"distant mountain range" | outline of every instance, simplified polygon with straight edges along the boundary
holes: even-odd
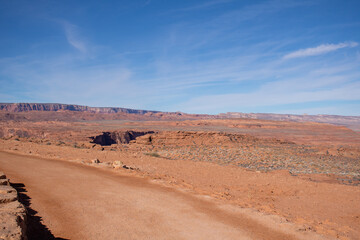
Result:
[[[179,112],[167,112],[131,109],[127,108],[111,107],[93,107],[70,104],[48,103],[0,103],[0,110],[11,113],[30,112],[34,111],[51,112],[78,112],[106,114],[118,114],[120,113],[134,115],[139,115],[141,120],[141,115],[158,117],[161,119],[170,119],[174,120],[179,119],[179,120],[186,119],[220,119],[241,118],[260,119],[264,120],[285,121],[308,122],[330,123],[331,124],[346,126],[356,131],[360,131],[360,116],[321,115],[305,115],[283,114],[261,113],[245,113],[235,112],[221,113],[216,115],[196,114],[187,114]]]
[[[222,113],[218,115],[224,118],[240,118],[261,119],[265,120],[284,121],[309,122],[328,123],[332,124],[345,126],[357,131],[360,131],[360,116],[352,116],[330,115],[310,115],[302,114],[304,115],[286,114],[260,113],[248,113],[230,112],[228,113]]]
[[[80,112],[103,113],[120,113],[138,114],[153,113],[157,113],[160,111],[156,111],[138,110],[125,108],[111,107],[91,107],[87,106],[70,104],[48,103],[0,103],[0,110],[4,110],[8,112],[18,112],[41,111],[75,111]]]

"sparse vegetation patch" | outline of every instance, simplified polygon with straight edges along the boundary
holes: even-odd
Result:
[[[154,157],[162,157],[158,154],[160,153],[154,152],[148,152],[143,154]]]

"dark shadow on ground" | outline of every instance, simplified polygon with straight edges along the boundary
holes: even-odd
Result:
[[[42,222],[42,218],[39,216],[37,216],[37,211],[31,208],[31,198],[25,193],[27,192],[24,184],[20,183],[11,183],[12,184],[10,185],[16,189],[18,193],[19,201],[26,207],[27,213],[27,230],[26,235],[27,233],[28,240],[68,240],[70,239],[59,238],[55,237],[51,232]]]

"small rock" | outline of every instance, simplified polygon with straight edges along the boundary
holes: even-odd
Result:
[[[0,179],[6,179],[6,175],[4,173],[0,172]]]
[[[0,179],[0,185],[9,185],[9,183],[8,179]]]
[[[114,168],[119,169],[117,168],[122,168],[124,166],[123,162],[119,161],[114,161],[112,164]]]
[[[97,164],[101,162],[100,161],[99,159],[96,159],[92,160],[92,164],[93,163]]]
[[[5,203],[12,202],[17,200],[17,193],[15,189],[10,186],[2,185],[0,187],[0,203]]]

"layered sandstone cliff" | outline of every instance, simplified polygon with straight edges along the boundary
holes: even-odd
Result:
[[[103,113],[122,113],[139,114],[154,113],[158,113],[158,111],[137,110],[133,109],[113,107],[92,107],[80,105],[67,104],[49,103],[0,103],[0,110],[4,110],[8,112],[18,112],[41,111],[75,111],[80,112]]]
[[[59,120],[83,119],[84,120],[112,120],[117,119],[140,120],[175,120],[198,119],[232,119],[236,118],[281,121],[308,122],[312,122],[327,123],[344,126],[356,131],[360,131],[360,116],[321,115],[308,115],[261,113],[247,113],[235,112],[221,113],[216,115],[198,114],[188,114],[180,112],[167,112],[144,110],[140,110],[116,107],[92,107],[80,105],[51,103],[0,103],[0,120],[22,120],[26,119]],[[56,112],[56,116],[51,112]],[[31,114],[26,116],[23,114]]]

